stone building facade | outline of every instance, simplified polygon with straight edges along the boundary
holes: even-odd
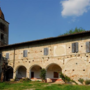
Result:
[[[5,19],[3,12],[2,11],[0,7],[0,47],[3,46],[8,45],[8,36],[9,24]],[[2,63],[1,65],[1,59],[0,62],[0,73],[1,71],[1,67]],[[1,58],[1,54],[0,56]]]
[[[18,78],[18,79],[23,77],[27,77],[33,80],[40,80],[40,70],[43,68],[47,69],[46,70],[46,76],[47,82],[57,81],[61,80],[60,76],[60,72],[64,73],[65,74],[71,78],[71,79],[78,80],[79,78],[90,79],[90,43],[90,31],[85,31],[85,32],[68,35],[64,35],[56,37],[43,39],[34,41],[32,41],[10,45],[0,47],[0,52],[2,56],[1,58],[1,62],[4,60],[8,62],[9,69],[8,72],[9,79],[12,78]]]
[[[8,45],[8,33],[9,23],[5,20],[3,12],[2,11],[0,7],[0,46]]]

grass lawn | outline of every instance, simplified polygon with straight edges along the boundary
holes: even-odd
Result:
[[[14,82],[5,82],[1,83],[0,81],[0,90],[90,90],[90,86],[86,86],[72,85],[64,85],[56,84],[46,83],[39,82],[37,81],[38,82],[29,81],[25,82],[27,81],[23,82],[16,82],[18,83]]]

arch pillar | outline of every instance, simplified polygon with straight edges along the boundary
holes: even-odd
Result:
[[[13,79],[17,78],[16,77],[16,73],[17,73],[15,69],[13,71]]]
[[[28,68],[26,71],[26,77],[29,78],[30,78],[30,73]]]

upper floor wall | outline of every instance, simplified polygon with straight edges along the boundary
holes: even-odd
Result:
[[[29,44],[30,45],[25,45],[19,46],[14,48],[14,47],[6,49],[2,51],[2,56],[8,58],[8,60],[15,60],[13,59],[17,60],[21,60],[28,59],[26,60],[32,59],[30,60],[39,59],[39,60],[45,57],[60,57],[69,55],[77,53],[79,54],[82,53],[90,53],[90,43],[89,45],[90,40],[90,36],[87,36],[83,38],[75,38],[57,41],[43,43],[31,45]]]

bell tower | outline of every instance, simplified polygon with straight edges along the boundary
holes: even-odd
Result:
[[[6,45],[8,45],[8,37],[9,35],[8,36],[9,28],[9,23],[5,20],[4,15],[0,7],[0,47]]]

